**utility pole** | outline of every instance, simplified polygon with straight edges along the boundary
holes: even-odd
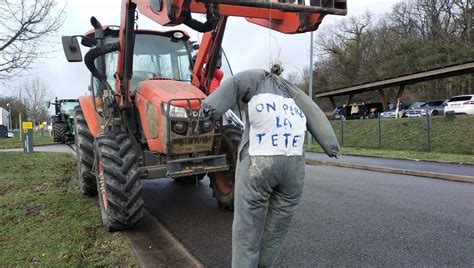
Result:
[[[313,97],[313,31],[311,31],[310,34],[310,55],[309,82],[309,87],[308,94],[312,101]],[[307,150],[311,150],[312,148],[312,136],[310,132],[308,130],[307,133]]]
[[[21,142],[22,140],[23,131],[22,128],[22,119],[21,115],[22,111],[22,102],[21,91],[22,91],[20,87],[19,98],[18,106],[19,114],[19,124],[18,122],[19,127],[19,131],[20,135],[19,134],[20,140]]]

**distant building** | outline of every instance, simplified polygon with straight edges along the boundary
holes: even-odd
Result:
[[[10,129],[9,122],[9,114],[8,110],[4,109],[5,108],[0,107],[0,125],[2,125],[6,127],[8,129]]]

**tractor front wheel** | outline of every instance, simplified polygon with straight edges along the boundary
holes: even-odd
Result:
[[[74,120],[74,125],[76,136],[75,147],[76,145],[76,154],[78,175],[80,190],[83,194],[89,196],[93,196],[97,195],[97,190],[96,179],[92,171],[93,164],[94,160],[93,143],[94,139],[90,132],[84,115],[80,106],[76,106],[74,110],[75,111]]]
[[[226,161],[229,166],[229,171],[216,172],[209,175],[210,179],[210,185],[213,191],[213,194],[217,200],[219,206],[231,210],[234,208],[234,197],[235,175],[236,169],[238,148],[242,134],[241,128],[233,125],[223,126],[221,143],[218,152],[220,154],[226,154]]]
[[[96,164],[97,183],[102,220],[105,226],[109,231],[130,229],[140,222],[143,216],[142,208],[143,204],[141,193],[141,186],[140,175],[138,171],[138,160],[134,150],[133,145],[127,133],[116,131],[111,131],[99,135],[95,140]]]
[[[54,142],[58,142],[65,143],[65,138],[67,125],[63,122],[55,122],[52,127],[53,129],[53,140]]]

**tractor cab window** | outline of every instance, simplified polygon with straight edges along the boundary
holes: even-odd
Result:
[[[226,55],[224,51],[223,51],[221,60],[222,64],[221,69],[222,70],[224,74],[223,79],[221,83],[225,80],[233,76],[233,73],[229,63]]]
[[[61,113],[71,115],[71,116],[74,115],[74,108],[80,104],[77,102],[62,102],[60,105],[60,109]]]
[[[137,34],[135,38],[133,65],[133,75],[131,81],[131,90],[133,96],[139,83],[144,80],[154,78],[165,78],[180,81],[185,81],[190,82],[190,78],[191,74],[189,69],[190,63],[190,58],[185,41],[180,39],[174,39],[164,36],[149,34]],[[118,53],[110,53],[105,56],[107,81],[113,88],[114,82],[114,75],[117,65],[117,61]],[[107,43],[117,42],[119,38],[113,37],[109,37],[105,39]]]

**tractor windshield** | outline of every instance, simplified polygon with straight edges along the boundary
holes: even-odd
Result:
[[[134,55],[133,62],[133,75],[131,81],[131,90],[133,95],[139,82],[151,78],[166,78],[181,81],[191,81],[190,58],[188,50],[185,41],[181,39],[173,39],[169,37],[152,34],[137,33],[135,37]],[[106,64],[107,79],[110,85],[114,85],[114,75],[117,65],[117,52],[106,54],[105,58]],[[107,37],[106,43],[118,42],[118,39],[114,37]]]
[[[61,102],[60,107],[60,109],[61,113],[70,115],[71,117],[74,116],[74,108],[80,104],[77,102],[69,101],[71,102]]]

